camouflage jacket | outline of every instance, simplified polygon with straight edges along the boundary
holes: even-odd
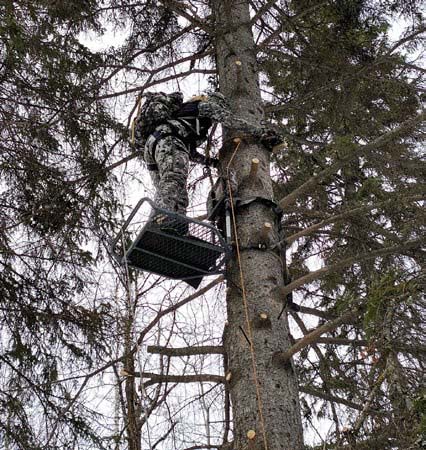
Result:
[[[166,120],[155,128],[154,133],[158,140],[162,136],[173,134],[187,145],[189,151],[192,159],[197,162],[201,162],[202,158],[194,149],[207,139],[208,130],[213,122],[222,124],[224,127],[237,130],[245,134],[250,135],[259,140],[268,147],[275,145],[281,140],[277,135],[268,128],[264,126],[260,126],[238,117],[232,114],[230,106],[225,97],[219,93],[214,93],[207,97],[205,96],[196,97],[188,102],[183,103],[183,108],[190,103],[197,102],[197,108],[195,113],[190,117],[177,113],[175,118]],[[136,120],[135,133],[135,143],[137,147],[143,148],[147,140],[142,136],[138,129],[138,120]]]

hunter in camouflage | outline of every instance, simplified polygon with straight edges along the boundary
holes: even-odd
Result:
[[[171,117],[156,126],[154,131],[144,140],[141,121],[136,120],[135,135],[137,147],[144,146],[144,159],[150,173],[156,192],[154,200],[158,207],[185,215],[188,204],[187,182],[190,160],[201,163],[217,162],[217,160],[206,161],[203,155],[196,152],[195,148],[207,139],[209,129],[213,122],[220,123],[226,127],[236,129],[257,138],[267,146],[276,145],[279,141],[278,136],[265,127],[260,127],[245,120],[233,116],[225,97],[219,93],[213,93],[209,97],[203,96],[195,97],[189,101],[181,104],[180,108],[172,113]],[[150,117],[156,116],[160,117],[164,106],[164,101],[163,104],[154,104],[154,110],[150,113]],[[180,93],[172,93],[168,101],[175,101],[179,99]]]
[[[154,134],[150,135],[145,144],[144,159],[149,167],[157,166],[157,169],[149,171],[155,190],[154,202],[158,207],[185,215],[188,204],[188,194],[186,185],[188,176],[190,157],[190,151],[185,140],[187,130],[178,121],[174,120],[173,129],[168,123],[160,125],[155,130],[165,137],[160,137],[157,142]],[[155,152],[152,151],[155,144]]]

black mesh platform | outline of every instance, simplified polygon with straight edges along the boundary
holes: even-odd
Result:
[[[227,251],[227,246],[217,229],[209,224],[186,217],[158,208],[148,199],[142,199],[135,209],[140,207],[143,202],[149,202],[151,209],[148,219],[140,232],[128,248],[122,250],[122,262],[126,262],[130,266],[145,271],[161,275],[169,278],[184,280],[196,289],[204,276],[221,273]],[[125,225],[129,225],[129,219]],[[135,210],[130,218],[134,216]]]

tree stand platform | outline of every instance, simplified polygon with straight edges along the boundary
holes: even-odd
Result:
[[[215,275],[223,272],[223,268],[228,252],[228,247],[218,230],[212,225],[156,207],[154,203],[148,198],[142,198],[136,206],[112,243],[112,252],[116,260],[133,268],[140,270],[157,274],[168,278],[183,280],[196,289],[204,276]],[[148,217],[134,240],[129,239],[128,229],[138,211],[145,202],[150,206]],[[127,241],[128,245],[122,244]]]

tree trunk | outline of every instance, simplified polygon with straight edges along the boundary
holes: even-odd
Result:
[[[228,322],[224,335],[224,343],[228,360],[234,428],[234,449],[302,450],[303,442],[297,379],[292,361],[284,365],[274,358],[275,353],[285,351],[290,347],[288,324],[286,316],[278,317],[283,302],[276,293],[277,287],[283,285],[282,263],[276,251],[253,249],[261,240],[259,233],[266,221],[274,225],[270,237],[273,242],[278,238],[277,216],[270,206],[257,202],[236,211],[236,225],[241,253],[241,268],[243,273],[247,309],[245,306],[241,276],[237,256],[233,257],[227,268],[227,302]],[[220,90],[229,100],[235,114],[258,124],[262,118],[261,100],[253,37],[251,29],[248,1],[218,0],[212,2],[216,23],[216,45]],[[229,162],[237,177],[239,198],[246,199],[257,197],[272,199],[272,184],[270,174],[270,154],[262,145],[247,136],[241,136],[234,130],[225,130],[224,148],[220,151],[224,176]],[[249,177],[252,158],[257,158],[260,162],[256,177]],[[236,144],[232,139],[238,136],[243,138],[235,154]],[[252,429],[256,434],[251,433],[251,439],[246,435]],[[262,319],[260,313],[267,314]]]
[[[128,450],[141,450],[141,426],[140,422],[141,408],[139,396],[137,395],[135,376],[125,378],[125,395],[126,403],[125,414]],[[131,351],[133,342],[132,337],[132,331],[134,320],[130,295],[127,301],[127,315],[124,326],[124,340],[125,338],[124,348],[126,356],[124,367],[129,373],[135,373],[135,362],[134,355]]]

